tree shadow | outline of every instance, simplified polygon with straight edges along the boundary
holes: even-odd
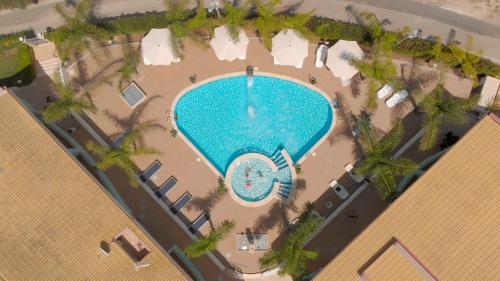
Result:
[[[300,209],[296,206],[295,202],[298,197],[306,188],[306,183],[305,179],[297,179],[295,182],[294,189],[291,193],[288,203],[284,203],[283,201],[279,200],[275,201],[267,214],[259,216],[256,220],[252,228],[254,232],[259,233],[264,233],[273,228],[277,226],[280,232],[285,232],[288,228],[291,221],[289,217],[289,211],[294,211],[292,212],[297,213]]]
[[[405,86],[409,94],[408,99],[404,102],[396,106],[392,112],[391,116],[392,120],[396,120],[402,117],[408,112],[410,106],[412,107],[415,114],[420,114],[420,106],[415,98],[417,95],[424,94],[425,88],[438,81],[439,77],[438,72],[432,69],[424,69],[417,64],[416,58],[413,58],[411,64],[405,64],[407,63],[401,65],[401,81]]]
[[[451,28],[448,33],[447,38],[445,41],[445,45],[447,46],[453,44],[457,42],[456,39],[456,30],[452,28]]]
[[[226,196],[227,192],[221,192],[216,189],[218,188],[215,188],[208,192],[206,196],[202,197],[195,197],[186,207],[188,211],[193,209],[193,210],[210,212],[216,204]]]
[[[343,95],[339,92],[335,92],[335,97],[338,102],[339,106],[335,110],[336,121],[334,130],[327,138],[329,145],[332,146],[336,143],[341,140],[347,140],[353,142],[352,148],[352,152],[356,159],[360,159],[362,155],[362,148],[356,137],[354,137],[352,130],[353,124],[356,117],[352,112]]]
[[[297,2],[296,3],[284,6],[282,11],[277,14],[283,15],[292,16],[296,14],[299,7],[303,4],[304,0],[301,0]]]
[[[166,127],[162,125],[155,119],[151,119],[140,122],[140,118],[150,103],[155,100],[161,98],[161,96],[152,96],[146,100],[133,109],[132,113],[126,117],[121,117],[111,112],[107,109],[103,111],[104,115],[113,122],[113,124],[119,127],[122,130],[111,136],[115,137],[120,134],[125,130],[129,130],[130,131],[136,129],[140,125],[146,125],[152,129],[158,129],[164,131],[166,130]],[[139,142],[142,146],[144,143],[143,137],[140,137]]]
[[[357,97],[361,95],[361,85],[363,82],[361,75],[355,75],[351,80],[351,86],[350,84],[351,92],[351,93],[353,97]]]
[[[349,22],[352,17],[354,19],[356,24],[364,25],[364,20],[359,11],[357,11],[355,7],[352,5],[348,5],[345,7],[345,11],[349,19]]]

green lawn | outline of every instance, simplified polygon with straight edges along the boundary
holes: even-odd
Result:
[[[18,86],[27,85],[31,83],[35,77],[35,72],[34,68],[32,64],[32,58],[30,50],[27,45],[22,44],[16,48],[5,51],[1,54],[0,59],[0,86]],[[17,83],[20,79],[21,83]]]

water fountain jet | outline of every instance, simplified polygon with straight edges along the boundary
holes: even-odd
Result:
[[[254,70],[253,66],[247,66],[246,70],[247,84],[247,111],[250,117],[253,118],[255,117],[255,109],[252,103],[252,92],[253,86]]]

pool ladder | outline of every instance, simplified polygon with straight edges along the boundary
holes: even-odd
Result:
[[[271,155],[272,162],[273,161],[280,170],[285,168],[288,167],[288,164],[285,158],[281,152],[281,150],[283,149],[279,148]]]
[[[280,186],[277,194],[278,196],[279,197],[284,200],[288,199],[289,195],[290,197],[291,187],[291,183],[284,183],[280,182]]]

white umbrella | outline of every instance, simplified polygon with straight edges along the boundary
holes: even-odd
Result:
[[[171,41],[171,31],[167,28],[162,29],[151,29],[149,33],[142,39],[141,46],[144,64],[149,65],[169,65],[173,62],[178,62],[181,60],[173,52]]]
[[[361,59],[364,54],[362,50],[359,46],[356,41],[340,40],[328,50],[326,66],[330,69],[334,76],[338,77],[344,80],[349,80],[358,72],[357,68],[351,65],[351,59]]]
[[[210,42],[210,44],[214,50],[219,60],[223,60],[232,61],[236,59],[242,60],[246,59],[246,53],[249,40],[245,32],[241,29],[239,33],[239,41],[235,43],[232,39],[227,26],[220,26],[214,30],[214,36]]]
[[[292,29],[287,30],[283,30],[273,37],[272,42],[272,54],[274,58],[274,63],[278,65],[286,65],[293,66],[297,68],[302,68],[304,59],[308,56],[308,48],[309,44],[308,40],[304,38],[296,31]]]

